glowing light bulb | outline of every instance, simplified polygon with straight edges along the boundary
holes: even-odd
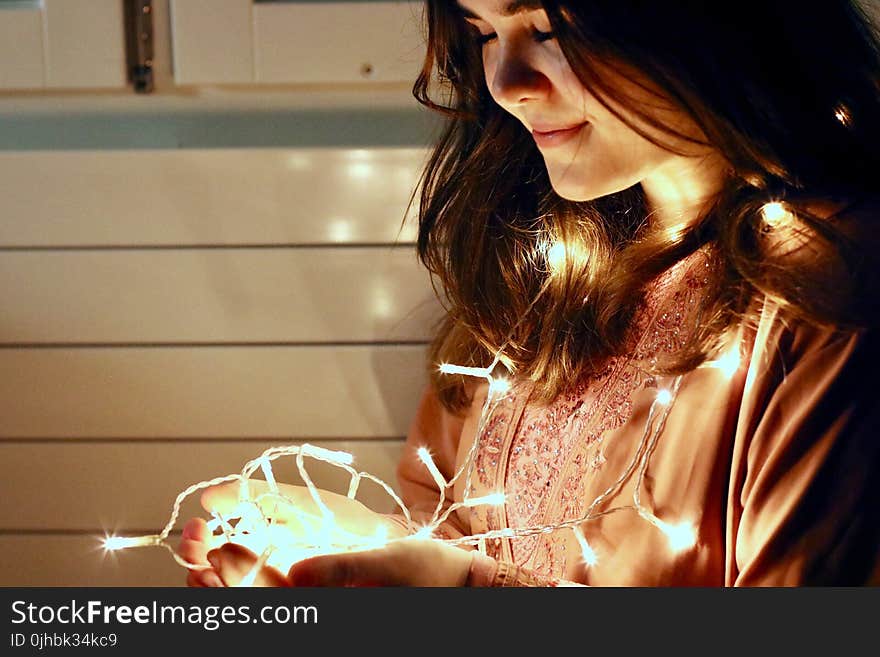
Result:
[[[446,363],[442,363],[439,367],[441,373],[450,374],[458,374],[483,378],[488,378],[491,374],[487,368],[482,368],[462,366]]]
[[[761,209],[763,220],[768,226],[773,227],[791,218],[791,214],[781,202],[771,202],[765,204]]]
[[[598,561],[596,553],[589,544],[580,528],[574,526],[573,531],[581,550],[583,559],[586,564],[590,566],[595,566]]]
[[[331,450],[308,444],[304,444],[301,448],[303,453],[335,464],[344,465],[352,465],[354,460],[353,454],[340,451]]]
[[[731,378],[739,368],[741,361],[739,342],[732,346],[722,357],[714,361],[710,361],[707,365],[718,369],[728,378]]]
[[[852,122],[852,118],[850,113],[848,109],[845,105],[841,104],[835,108],[835,117],[840,123],[846,127],[850,126]]]
[[[279,491],[278,486],[272,470],[271,464],[267,458],[262,458],[260,461],[260,466],[270,491],[276,495]]]
[[[566,255],[566,245],[561,241],[557,241],[547,249],[547,262],[553,272],[557,272],[562,269],[565,263]]]
[[[509,380],[505,378],[498,378],[492,380],[489,386],[489,390],[491,393],[502,394],[506,394],[511,388],[511,384]]]
[[[431,539],[433,536],[434,528],[430,526],[424,526],[419,529],[411,535],[411,538],[424,540]]]
[[[478,497],[466,499],[463,503],[464,506],[469,507],[488,505],[496,506],[503,505],[505,502],[506,497],[504,493],[498,492]]]
[[[109,536],[104,539],[104,546],[105,550],[112,551],[135,547],[140,547],[151,546],[160,544],[161,538],[157,536],[123,537],[113,536]]]
[[[670,391],[665,389],[658,390],[656,397],[656,402],[662,405],[667,405],[671,402],[672,398]]]
[[[424,447],[420,447],[417,451],[418,457],[426,467],[437,485],[442,490],[447,486],[447,482],[435,464],[428,449]]]
[[[658,519],[658,526],[666,535],[673,550],[677,552],[693,547],[696,543],[697,538],[695,529],[692,524],[685,522],[674,525],[670,524]]]

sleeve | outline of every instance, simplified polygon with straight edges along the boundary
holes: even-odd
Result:
[[[880,585],[880,400],[872,379],[880,366],[880,338],[875,331],[846,332],[802,327],[785,332],[776,345],[772,364],[752,381],[746,397],[763,400],[753,410],[751,428],[738,438],[740,455],[734,457],[730,503],[734,508],[728,541],[733,561],[729,561],[726,585],[753,586]]]
[[[475,551],[472,557],[471,566],[465,586],[478,587],[579,587],[585,585],[571,581],[555,578],[542,577],[529,570],[508,562],[498,561]]]

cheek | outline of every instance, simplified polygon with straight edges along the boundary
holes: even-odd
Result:
[[[490,94],[495,102],[501,107],[501,104],[495,94],[493,86],[493,81],[495,77],[497,66],[495,58],[488,54],[484,50],[483,59],[483,67],[485,84],[488,89]]]

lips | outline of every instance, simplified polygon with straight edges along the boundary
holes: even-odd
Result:
[[[533,137],[540,148],[545,148],[557,146],[564,144],[579,135],[584,128],[589,125],[588,121],[580,124],[560,128],[540,126],[540,129],[533,127],[532,132]]]

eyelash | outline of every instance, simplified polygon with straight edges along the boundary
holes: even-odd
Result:
[[[533,28],[532,33],[532,37],[536,42],[541,43],[551,40],[556,37],[553,31],[543,32]],[[498,36],[494,33],[487,34],[478,34],[474,37],[478,45],[482,46],[493,40]]]

